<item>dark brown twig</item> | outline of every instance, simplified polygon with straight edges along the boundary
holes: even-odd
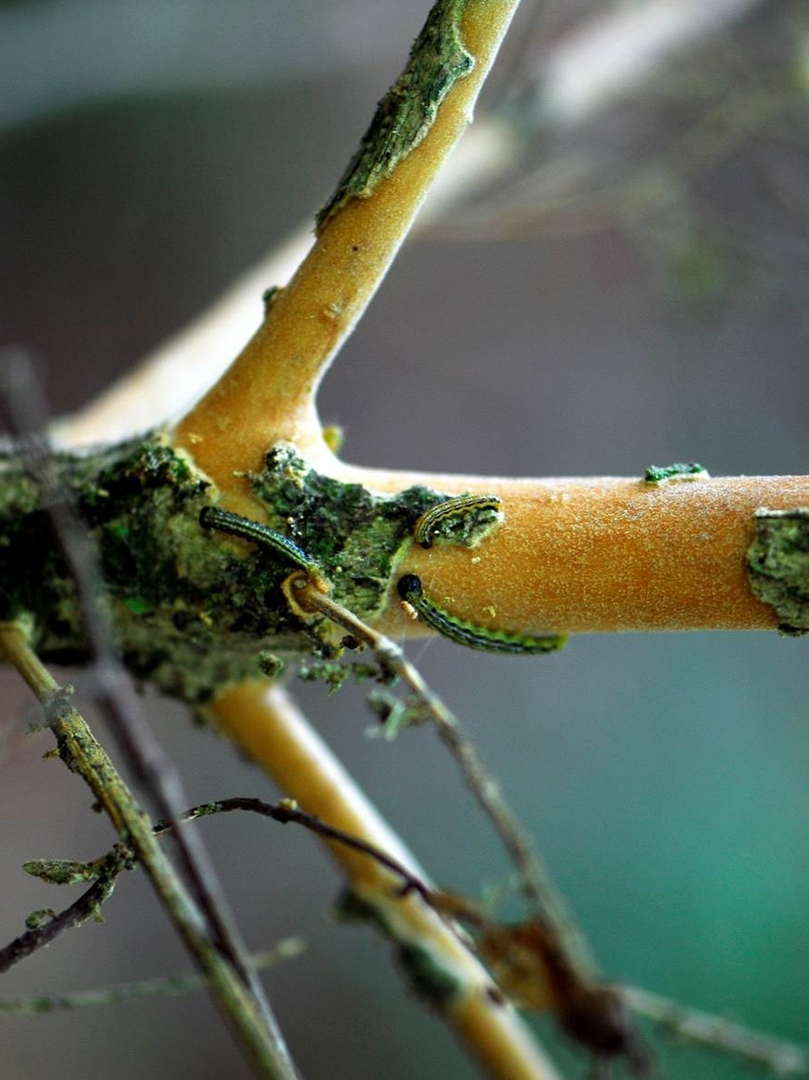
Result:
[[[103,861],[106,865],[99,864],[99,876],[85,892],[67,908],[35,928],[29,929],[0,950],[0,973],[5,972],[41,948],[50,944],[64,931],[81,925],[87,920],[96,916],[100,908],[112,893],[118,874],[126,867],[132,855],[121,845],[116,845]]]

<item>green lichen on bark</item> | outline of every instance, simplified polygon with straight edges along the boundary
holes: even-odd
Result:
[[[97,863],[55,859],[36,859],[24,863],[22,868],[25,872],[50,884],[59,885],[68,885],[91,882],[98,879],[101,869]]]
[[[411,990],[417,998],[441,1013],[450,1007],[463,988],[458,976],[440,963],[439,959],[417,941],[401,940],[394,924],[383,908],[362,897],[355,890],[347,889],[340,896],[333,912],[334,918],[347,923],[367,923],[376,927],[394,946],[396,960]]]
[[[48,924],[56,919],[56,912],[51,908],[46,908],[42,909],[38,909],[30,913],[25,919],[26,930],[35,931]]]
[[[290,656],[330,654],[328,626],[304,623],[292,613],[280,587],[292,568],[275,554],[199,526],[200,511],[217,501],[215,486],[159,434],[87,455],[54,454],[53,468],[96,552],[117,650],[134,676],[188,702],[203,702],[225,686],[262,675],[268,653]],[[288,445],[269,449],[262,472],[249,476],[257,501],[257,519],[266,514],[271,526],[291,538],[319,564],[337,600],[365,619],[373,618],[385,601],[398,558],[409,543],[416,519],[445,496],[417,487],[391,497],[376,496],[357,484],[344,484],[316,473]],[[33,644],[44,661],[83,664],[91,654],[81,621],[76,589],[36,484],[10,449],[0,453],[0,619],[33,621]]]
[[[379,103],[371,123],[332,196],[317,216],[317,229],[321,229],[334,212],[351,198],[366,198],[372,195],[378,183],[392,173],[399,162],[418,146],[434,122],[439,106],[456,81],[472,71],[475,59],[464,47],[458,28],[460,15],[468,0],[439,0],[433,7],[421,32],[414,42],[406,68]]]
[[[660,466],[650,465],[645,471],[643,479],[646,484],[662,484],[668,482],[690,481],[708,478],[710,473],[700,464],[693,461],[686,463],[676,463],[666,466]]]
[[[755,539],[747,553],[748,576],[752,590],[759,599],[773,607],[779,618],[779,630],[785,634],[797,636],[809,633],[809,508],[796,508],[789,510],[773,510],[762,508],[755,515]]]
[[[446,498],[423,487],[412,487],[391,498],[375,495],[360,484],[347,484],[317,473],[306,464],[289,444],[280,444],[267,451],[263,471],[248,474],[254,494],[270,514],[270,525],[291,539],[317,563],[332,586],[334,598],[362,619],[373,619],[380,610],[396,564],[404,546],[410,542],[414,525],[424,511]]]

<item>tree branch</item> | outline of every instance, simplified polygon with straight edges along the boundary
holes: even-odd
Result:
[[[501,496],[505,521],[475,550],[446,544],[425,550],[413,544],[398,570],[417,574],[442,606],[450,604],[456,616],[521,632],[599,632],[624,630],[773,629],[782,621],[775,609],[755,596],[748,581],[747,556],[756,536],[756,510],[788,510],[809,506],[809,477],[765,477],[699,478],[649,483],[640,479],[618,478],[512,480],[388,473],[348,470],[346,480],[363,478],[370,488],[389,490],[412,484],[432,485],[448,493],[483,491]],[[412,633],[412,623],[392,602],[379,627],[393,633]]]
[[[346,873],[353,892],[397,944],[402,958],[420,956],[430,961],[420,964],[420,975],[430,974],[430,981],[420,980],[421,991],[432,988],[434,1005],[482,1068],[495,1080],[558,1080],[558,1071],[533,1042],[511,1006],[496,1003],[490,993],[493,985],[489,976],[438,915],[416,895],[400,896],[401,878],[361,852],[327,840],[328,851]],[[304,718],[283,689],[253,681],[234,688],[218,698],[211,708],[212,718],[220,730],[237,744],[239,749],[262,766],[290,796],[300,801],[306,812],[328,821],[330,825],[381,849],[415,877],[429,885],[429,879]]]
[[[197,908],[160,847],[147,818],[82,717],[69,703],[69,690],[61,689],[30,647],[24,630],[18,625],[0,623],[0,650],[34,692],[56,737],[60,756],[71,770],[78,773],[88,785],[126,845],[136,853],[177,930],[209,982],[213,996],[258,1075],[275,1080],[294,1080],[296,1074],[281,1036],[265,1022],[264,1012],[237,970],[207,933]]]
[[[0,950],[0,972],[5,972],[44,946],[48,945],[66,930],[82,925],[88,919],[95,916],[114,889],[119,872],[125,867],[130,851],[120,844],[107,856],[104,867],[99,867],[98,875],[89,888],[67,908],[58,914],[44,919],[39,919],[22,934]]]
[[[382,102],[355,161],[353,180],[347,175],[320,220],[316,243],[289,284],[270,302],[263,324],[228,371],[179,424],[173,438],[218,485],[235,510],[244,506],[245,482],[234,474],[259,467],[266,447],[282,438],[290,441],[311,460],[327,467],[331,456],[323,441],[314,399],[321,378],[368,305],[400,247],[436,175],[469,122],[476,99],[519,0],[438,0],[413,48],[407,69]],[[415,103],[426,103],[425,114],[414,122],[412,112]]]

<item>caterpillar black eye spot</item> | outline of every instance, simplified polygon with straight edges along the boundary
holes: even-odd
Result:
[[[411,574],[405,574],[399,580],[397,587],[398,592],[401,599],[409,602],[415,597],[420,597],[423,591],[421,580],[417,575]]]

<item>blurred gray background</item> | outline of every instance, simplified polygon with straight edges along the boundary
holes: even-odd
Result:
[[[463,221],[496,221],[488,203],[446,229],[464,240],[425,238],[407,247],[324,385],[322,414],[346,429],[345,457],[365,464],[508,475],[638,475],[648,464],[697,459],[715,474],[809,473],[806,346],[809,339],[807,147],[796,81],[809,30],[799,4],[755,5],[714,42],[691,45],[644,85],[578,125],[543,126],[528,72],[540,49],[614,6],[581,3],[527,6],[486,101],[521,124],[527,153],[505,204],[524,207],[497,239],[477,240]],[[39,355],[53,412],[77,408],[215,298],[240,271],[313,214],[344,167],[377,99],[400,68],[428,4],[361,0],[139,3],[0,3],[0,333]],[[439,640],[410,649],[425,676],[467,724],[580,917],[606,973],[787,1037],[809,1039],[807,645],[770,634],[580,636],[562,654],[543,659],[481,657]],[[311,1078],[471,1078],[475,1072],[440,1024],[409,1001],[382,945],[368,929],[332,925],[327,916],[340,882],[308,835],[233,815],[203,826],[244,934],[257,950],[290,933],[309,938],[309,950],[265,978],[300,1069]],[[473,894],[507,879],[506,862],[432,732],[408,730],[393,745],[364,736],[371,719],[360,691],[301,686],[294,690],[317,727],[440,883]],[[4,1077],[233,1078],[248,1075],[204,994],[34,1019],[0,1016]],[[57,891],[22,874],[20,863],[34,857],[93,858],[107,848],[111,830],[89,810],[90,795],[56,762],[42,762],[50,738],[24,732],[36,715],[15,679],[2,672],[0,943],[19,933],[29,910],[69,904],[76,890]],[[67,934],[5,977],[2,996],[83,989],[185,969],[188,963],[140,875],[131,874],[104,909],[105,921]],[[190,801],[272,793],[267,781],[209,732],[193,728],[176,703],[148,699],[157,733],[182,770]],[[656,161],[668,196],[600,214],[540,212],[548,163],[585,160],[589,190],[626,189]],[[733,1063],[656,1042],[670,1080],[742,1076]],[[727,137],[683,171],[683,139],[723,103],[744,133]],[[758,123],[743,124],[761,87],[795,92]],[[573,1077],[587,1071],[560,1049]]]

